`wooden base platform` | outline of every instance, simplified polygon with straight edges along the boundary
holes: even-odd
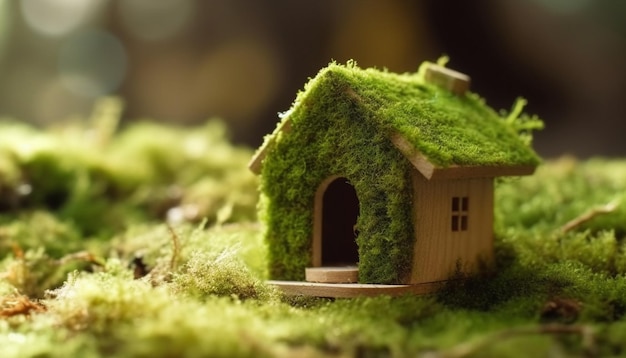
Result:
[[[382,295],[395,296],[400,296],[409,294],[418,295],[433,293],[440,289],[446,282],[436,282],[414,285],[397,285],[363,284],[353,283],[345,284],[321,283],[290,281],[268,281],[267,283],[277,287],[284,293],[288,295],[301,295],[322,297],[343,298],[370,297]]]
[[[346,266],[344,267],[309,267],[305,269],[305,281],[309,282],[326,283],[358,283],[358,268],[355,266]]]

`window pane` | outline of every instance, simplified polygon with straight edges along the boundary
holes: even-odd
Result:
[[[461,216],[461,228],[459,228],[463,231],[466,231],[468,228],[468,217],[466,216]]]
[[[464,211],[468,211],[469,202],[469,198],[467,197],[463,197],[462,200],[461,210]]]
[[[453,197],[452,200],[452,211],[454,212],[458,212],[459,210],[459,197]]]
[[[451,227],[452,231],[459,231],[459,216],[455,215],[453,215],[452,218]]]

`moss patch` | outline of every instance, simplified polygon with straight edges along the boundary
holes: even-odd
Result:
[[[93,118],[80,123],[69,124],[44,132],[22,123],[10,121],[2,123],[0,133],[0,213],[28,215],[37,210],[53,210],[66,221],[70,229],[87,236],[109,236],[123,229],[120,223],[142,222],[169,218],[175,221],[194,220],[198,222],[206,217],[211,222],[226,223],[256,217],[256,178],[238,164],[251,156],[251,150],[232,146],[227,139],[224,124],[217,120],[193,129],[169,128],[146,122],[139,122],[125,127],[113,136],[109,126],[102,127],[99,123],[117,123],[118,119],[109,117],[119,115],[118,101],[105,101],[97,107]]]

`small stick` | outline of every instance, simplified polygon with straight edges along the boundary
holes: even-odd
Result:
[[[170,264],[170,271],[174,271],[179,253],[180,249],[180,241],[178,236],[171,225],[167,222],[167,227],[172,239],[173,245],[173,250],[171,259]]]
[[[0,317],[10,317],[18,315],[30,315],[31,312],[41,312],[46,310],[46,307],[40,303],[29,299],[27,296],[21,295],[12,296],[7,297],[2,297],[0,300]]]
[[[594,208],[586,212],[570,221],[561,227],[561,232],[566,233],[578,227],[588,221],[589,221],[597,216],[610,213],[614,211],[618,208],[619,204],[619,200],[615,200],[607,204]]]
[[[105,266],[106,262],[102,259],[97,257],[91,253],[87,251],[80,251],[75,253],[67,254],[55,262],[59,265],[63,265],[69,262],[74,261],[81,261],[88,262],[100,266]]]
[[[16,243],[15,242],[11,242],[11,245],[13,253],[16,259],[23,259],[24,257],[24,252],[22,248]]]

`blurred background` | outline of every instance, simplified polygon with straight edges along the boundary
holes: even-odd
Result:
[[[527,112],[538,114],[546,123],[546,129],[536,135],[535,146],[546,158],[568,153],[584,157],[595,155],[626,156],[626,2],[603,0],[479,0],[475,1],[343,0],[271,0],[0,0],[0,116],[46,125],[56,121],[88,116],[97,97],[116,94],[126,100],[125,121],[147,118],[192,126],[213,117],[223,118],[231,128],[233,141],[257,147],[278,121],[277,112],[286,111],[305,82],[332,59],[342,62],[352,58],[362,67],[375,66],[397,72],[414,72],[423,60],[436,60],[442,53],[451,56],[450,67],[472,75],[472,89],[482,95],[495,109],[509,109],[517,96],[528,98]]]

